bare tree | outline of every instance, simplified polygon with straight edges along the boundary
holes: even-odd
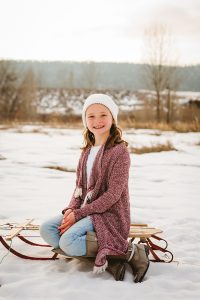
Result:
[[[36,106],[35,102],[36,98],[36,82],[33,74],[30,70],[24,75],[20,74],[16,72],[14,66],[14,62],[6,61],[2,60],[4,61],[0,61],[0,120],[12,120],[17,118],[20,119],[31,119],[36,112]]]
[[[166,83],[166,120],[167,124],[170,124],[173,120],[173,113],[174,103],[174,99],[176,99],[175,95],[177,90],[180,85],[181,81],[181,78],[177,71],[178,71],[177,67],[175,66],[169,66],[170,76],[168,76],[168,79]]]
[[[16,85],[17,79],[16,72],[15,72],[13,64],[9,61],[1,60],[0,63],[0,119],[2,120],[6,119],[10,119],[12,118],[14,114],[16,109],[17,95],[17,89]]]
[[[18,89],[17,97],[18,101],[16,117],[20,119],[23,119],[30,120],[35,118],[37,113],[37,85],[35,77],[31,69],[25,75],[23,80]]]
[[[175,82],[172,81],[172,77],[175,78],[176,67],[174,67],[176,60],[172,61],[171,55],[172,49],[172,40],[170,35],[165,25],[155,25],[145,30],[145,62],[146,60],[145,69],[145,77],[148,84],[149,88],[155,90],[156,98],[156,118],[159,123],[161,121],[162,97],[162,92],[168,90],[168,102],[167,109],[171,109],[170,103],[171,97],[171,91],[175,89]]]

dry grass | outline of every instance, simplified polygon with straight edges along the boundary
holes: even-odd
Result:
[[[175,122],[171,124],[164,123],[160,122],[161,123],[153,122],[135,122],[131,124],[128,124],[124,121],[119,123],[120,127],[124,129],[126,128],[128,129],[132,128],[139,129],[151,129],[165,131],[174,131],[182,133],[191,132],[200,132],[200,122],[194,122],[196,121],[189,123],[179,122]]]
[[[81,120],[77,122],[71,122],[55,121],[49,121],[45,122],[39,121],[31,122],[11,121],[7,121],[6,123],[0,124],[0,130],[17,129],[15,130],[19,133],[22,133],[27,132],[23,130],[23,126],[29,125],[32,126],[40,126],[40,128],[34,128],[28,132],[35,133],[42,133],[47,134],[49,133],[45,131],[45,127],[48,128],[50,127],[58,129],[83,129],[82,121]]]
[[[6,130],[12,128],[12,126],[10,125],[6,125],[2,124],[1,126],[0,124],[0,130]]]
[[[28,131],[27,130],[23,130],[23,128],[19,128],[15,130],[17,131],[15,132],[20,133],[34,133],[38,134],[36,133],[44,134],[48,135],[49,133],[43,130],[43,128],[34,128]]]
[[[44,168],[52,169],[65,172],[75,172],[75,170],[74,169],[70,169],[65,167],[59,166],[45,166]]]
[[[192,132],[200,132],[200,122],[194,121],[190,123],[187,123],[177,122],[172,125],[172,129],[177,132],[183,132],[181,133]]]
[[[163,131],[174,131],[182,133],[191,132],[200,132],[200,121],[197,120],[192,122],[175,122],[171,124],[168,124],[164,122],[136,122],[135,120],[128,118],[127,119],[123,118],[124,119],[119,120],[119,127],[123,129],[123,130],[132,128],[137,129],[151,129]],[[24,131],[20,129],[24,125],[29,125],[47,127],[51,127],[61,129],[83,129],[82,120],[80,118],[75,120],[71,119],[70,121],[55,120],[41,121],[30,122],[10,121],[5,122],[2,124],[0,124],[0,130],[6,130],[12,128],[17,128],[19,133]],[[42,129],[38,128],[31,131],[34,133],[43,133]]]
[[[158,144],[150,146],[144,146],[139,148],[133,147],[129,147],[129,149],[130,153],[139,154],[150,153],[154,152],[171,151],[177,151],[171,143],[171,142],[168,141],[166,144]]]

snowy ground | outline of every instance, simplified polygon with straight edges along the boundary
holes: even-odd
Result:
[[[145,154],[141,155],[131,154],[130,189],[132,220],[136,222],[144,222],[162,229],[164,238],[168,240],[169,248],[174,254],[176,263],[167,264],[151,263],[148,273],[144,282],[140,284],[134,284],[129,268],[123,282],[116,282],[108,272],[101,275],[93,275],[91,266],[77,260],[68,261],[62,260],[45,262],[25,261],[10,254],[4,258],[0,265],[0,299],[56,299],[93,299],[143,299],[199,299],[200,295],[200,222],[199,218],[200,202],[200,145],[200,135],[196,133],[179,134],[172,132],[164,132],[149,130],[128,130],[123,135],[132,146],[139,146],[170,141],[178,151]],[[43,167],[50,166],[62,166],[75,170],[80,151],[82,139],[80,130],[65,130],[49,128],[41,128],[41,133],[33,133],[34,126],[24,126],[21,133],[18,129],[0,130],[0,224],[13,221],[20,222],[27,218],[35,218],[35,223],[39,224],[47,218],[60,212],[69,200],[74,187],[75,173],[68,173],[50,169]],[[48,254],[47,250],[33,249],[14,240],[13,245],[24,251],[40,254]],[[0,262],[7,253],[6,249],[0,246]]]

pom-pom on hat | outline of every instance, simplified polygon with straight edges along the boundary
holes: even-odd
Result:
[[[85,116],[87,108],[91,105],[94,104],[101,104],[107,107],[110,111],[116,124],[117,124],[117,117],[119,109],[115,102],[113,101],[111,97],[105,94],[93,94],[89,96],[85,101],[82,112],[82,119],[84,127],[87,127],[86,120],[86,116]]]

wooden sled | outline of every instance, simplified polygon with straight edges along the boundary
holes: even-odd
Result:
[[[54,254],[50,256],[46,257],[37,257],[23,254],[12,247],[12,241],[15,237],[19,239],[25,243],[31,245],[31,246],[44,247],[49,247],[53,248],[49,245],[45,244],[41,244],[33,242],[25,237],[21,232],[25,230],[28,231],[32,231],[39,230],[39,225],[36,225],[32,224],[32,223],[34,219],[30,219],[20,224],[16,224],[8,223],[1,225],[0,228],[3,230],[10,230],[9,234],[4,236],[0,235],[0,241],[2,244],[8,251],[17,256],[24,259],[37,260],[53,260],[57,259],[58,254]],[[9,245],[8,243],[10,240],[11,244]]]
[[[159,228],[150,227],[149,228],[147,224],[131,224],[130,228],[129,237],[133,243],[134,240],[137,240],[138,243],[143,243],[147,245],[152,256],[151,260],[149,261],[156,262],[164,262],[169,263],[173,261],[173,256],[172,252],[167,249],[168,245],[167,241],[156,234],[158,234],[162,233],[162,230],[158,229]],[[164,254],[162,258],[160,258],[159,253],[160,253]],[[159,242],[161,245],[156,244]],[[154,242],[156,241],[157,243]]]
[[[0,225],[1,230],[9,230],[9,234],[4,236],[0,234],[0,241],[5,248],[10,252],[15,255],[19,257],[24,259],[37,260],[53,260],[58,259],[60,254],[61,255],[68,259],[75,258],[80,259],[84,257],[74,257],[68,256],[60,249],[52,249],[51,245],[37,243],[33,242],[29,239],[22,233],[25,231],[39,231],[39,225],[32,224],[34,219],[30,219],[20,224],[7,223],[7,224]],[[157,235],[158,234],[162,233],[162,230],[152,227],[150,227],[146,224],[131,224],[130,229],[129,235],[129,239],[138,243],[143,243],[147,245],[152,256],[153,257],[149,259],[153,262],[165,262],[170,263],[173,259],[173,255],[171,251],[167,250],[168,245],[167,241]],[[45,257],[41,257],[26,255],[18,251],[12,247],[12,239],[17,238],[23,242],[35,247],[50,247],[54,253],[53,255]],[[164,242],[164,246],[159,245],[154,243],[155,241],[163,244]],[[162,258],[159,255],[159,253],[165,254]],[[28,235],[29,238],[33,238],[33,236]],[[10,245],[8,244],[9,240],[11,243]]]

